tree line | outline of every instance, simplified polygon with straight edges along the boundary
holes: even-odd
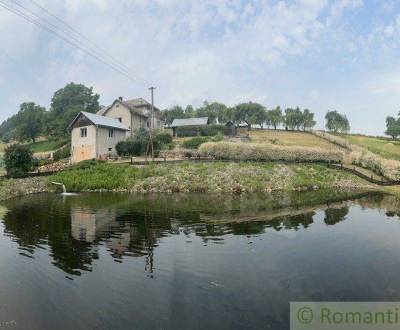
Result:
[[[271,110],[258,103],[251,102],[241,103],[233,107],[229,107],[222,103],[216,102],[210,103],[206,101],[201,107],[194,109],[192,105],[189,105],[184,108],[178,105],[162,111],[162,118],[165,122],[167,126],[171,125],[174,119],[200,117],[208,117],[211,123],[215,123],[224,124],[230,121],[237,125],[245,123],[250,130],[252,125],[259,125],[262,129],[264,127],[277,129],[282,126],[287,130],[300,130],[305,131],[313,128],[316,124],[313,113],[308,109],[303,110],[298,107],[294,108],[287,108],[283,111],[279,105]],[[327,129],[334,132],[348,132],[350,129],[350,125],[346,116],[335,111],[328,111],[325,117]]]
[[[80,111],[84,111],[93,113],[97,112],[100,108],[99,100],[100,96],[94,93],[92,88],[87,87],[81,84],[71,83],[56,91],[51,100],[50,110],[48,110],[44,107],[39,105],[34,102],[25,102],[21,104],[18,113],[9,118],[0,125],[0,139],[6,143],[13,140],[21,142],[28,141],[35,143],[39,136],[43,136],[55,140],[68,138],[68,126]]]

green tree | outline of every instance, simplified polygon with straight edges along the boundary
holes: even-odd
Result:
[[[81,84],[70,83],[63,88],[56,91],[51,101],[51,107],[46,119],[46,132],[48,136],[55,138],[63,137],[67,135],[67,127],[80,111],[95,113],[100,109],[99,102],[99,95],[95,94],[92,87],[87,87]]]
[[[266,114],[266,119],[267,123],[269,123],[274,127],[275,131],[279,125],[282,124],[284,119],[282,113],[280,106],[279,106],[272,110],[268,110]]]
[[[295,130],[295,129],[299,130],[302,124],[303,119],[303,115],[300,109],[298,107],[294,109],[290,108],[285,109],[284,123],[285,125],[286,130]]]
[[[400,134],[400,118],[396,119],[393,117],[387,117],[386,120],[386,124],[387,130],[386,128],[385,134],[390,136],[395,140]]]
[[[185,112],[181,106],[176,105],[176,106],[171,107],[173,108],[163,110],[161,114],[163,121],[165,121],[166,125],[169,126],[171,125],[174,119],[186,118],[185,113]]]
[[[46,111],[44,107],[39,106],[32,102],[30,102],[21,104],[20,109],[17,115],[18,120],[19,124],[15,129],[14,137],[19,141],[23,141],[30,140],[35,144],[37,138],[43,131],[43,123]]]
[[[304,132],[306,129],[310,129],[312,128],[316,125],[316,121],[314,119],[314,113],[312,113],[308,110],[310,109],[305,109],[302,115],[302,121],[301,125]]]
[[[247,102],[249,103],[242,103],[235,106],[233,115],[235,123],[243,123],[243,122],[247,124],[249,130],[251,129],[251,125],[255,114],[260,111],[265,111],[265,108],[261,105],[257,103]]]
[[[21,176],[27,173],[32,170],[33,166],[33,154],[31,150],[26,146],[18,144],[14,144],[7,147],[5,151],[4,157],[4,161],[7,173],[8,176],[15,177]]]
[[[256,124],[260,125],[261,128],[263,128],[263,126],[266,122],[267,118],[266,111],[265,107],[259,104],[257,104],[256,108],[255,106],[252,114],[250,117],[250,121],[252,124]]]
[[[195,111],[192,105],[187,105],[184,111],[184,114],[185,118],[191,118],[195,117]]]
[[[214,102],[210,103],[206,100],[201,108],[196,109],[196,116],[199,117],[208,117],[211,124],[212,123],[216,123],[218,119],[218,123],[223,123],[227,121],[227,117],[226,114],[227,110],[227,106],[223,104],[218,102]]]
[[[344,133],[349,131],[350,129],[350,125],[348,120],[346,116],[337,112],[338,111],[328,111],[325,117],[326,123],[326,128],[330,131],[336,132],[334,133],[340,132]]]

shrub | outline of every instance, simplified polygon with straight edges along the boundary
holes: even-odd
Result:
[[[207,125],[209,126],[189,127],[178,127],[177,130],[177,135],[181,137],[201,136],[214,136],[218,134],[224,135],[223,134],[224,130],[224,125]]]
[[[182,147],[189,149],[198,149],[200,145],[209,141],[210,140],[206,137],[196,137],[192,138],[184,141],[183,140]]]
[[[132,139],[127,139],[129,140],[119,142],[116,146],[116,150],[118,155],[121,156],[139,156],[146,152],[147,142],[145,144],[143,141]]]
[[[158,131],[155,133],[155,137],[154,139],[156,144],[161,146],[171,144],[173,139],[171,134],[166,132]]]
[[[71,148],[69,145],[64,147],[60,149],[58,149],[55,153],[54,151],[53,157],[54,161],[60,161],[58,160],[69,158],[71,155]]]
[[[31,150],[26,146],[15,144],[6,148],[4,156],[4,161],[7,173],[8,176],[15,177],[22,176],[26,174],[32,170],[34,161],[33,158],[33,154]]]
[[[337,136],[327,133],[323,131],[312,131],[312,134],[316,136],[326,140],[339,146],[345,148],[349,150],[351,150],[351,146],[350,143],[346,140]]]
[[[212,142],[208,142],[201,145],[198,152],[203,156],[207,156],[223,160],[242,160],[265,161],[278,161],[311,162],[341,162],[343,159],[343,153],[339,151],[330,151],[317,148],[299,147],[279,146],[270,144],[244,143],[240,143],[220,142],[216,143]]]

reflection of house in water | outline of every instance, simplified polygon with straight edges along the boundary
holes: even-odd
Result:
[[[72,208],[71,211],[71,233],[73,238],[80,241],[84,241],[90,243],[94,243],[95,239],[103,234],[108,232],[112,229],[118,228],[118,224],[116,221],[116,214],[115,210],[109,209],[102,209],[94,211],[92,209],[82,208]]]
[[[112,256],[116,259],[121,259],[124,255],[134,257],[141,257],[146,256],[152,260],[146,260],[146,270],[149,266],[147,264],[148,262],[152,263],[153,246],[160,235],[159,230],[152,230],[144,225],[143,229],[139,224],[140,220],[135,223],[130,218],[128,222],[122,218],[117,221],[117,212],[113,209],[100,209],[94,210],[90,208],[79,207],[71,209],[71,234],[74,239],[78,241],[82,241],[96,245],[100,241],[104,241],[105,245]],[[158,237],[153,237],[155,235]]]

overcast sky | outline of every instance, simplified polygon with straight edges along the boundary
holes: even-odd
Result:
[[[397,114],[400,108],[400,1],[380,0],[302,0],[284,1],[262,0],[245,1],[236,0],[35,0],[72,25],[113,56],[132,68],[139,82],[134,83],[54,36],[0,7],[0,121],[5,119],[18,111],[19,104],[25,101],[34,101],[48,108],[53,92],[71,81],[91,86],[101,95],[101,104],[107,105],[120,95],[126,98],[144,97],[149,100],[148,81],[156,86],[156,106],[163,108],[176,104],[201,104],[202,100],[219,101],[231,105],[241,102],[256,101],[268,107],[307,107],[317,114],[318,127],[322,127],[325,111],[334,109],[347,115],[353,131],[369,134],[384,134],[386,116]],[[38,11],[29,0],[16,0],[34,10]]]

